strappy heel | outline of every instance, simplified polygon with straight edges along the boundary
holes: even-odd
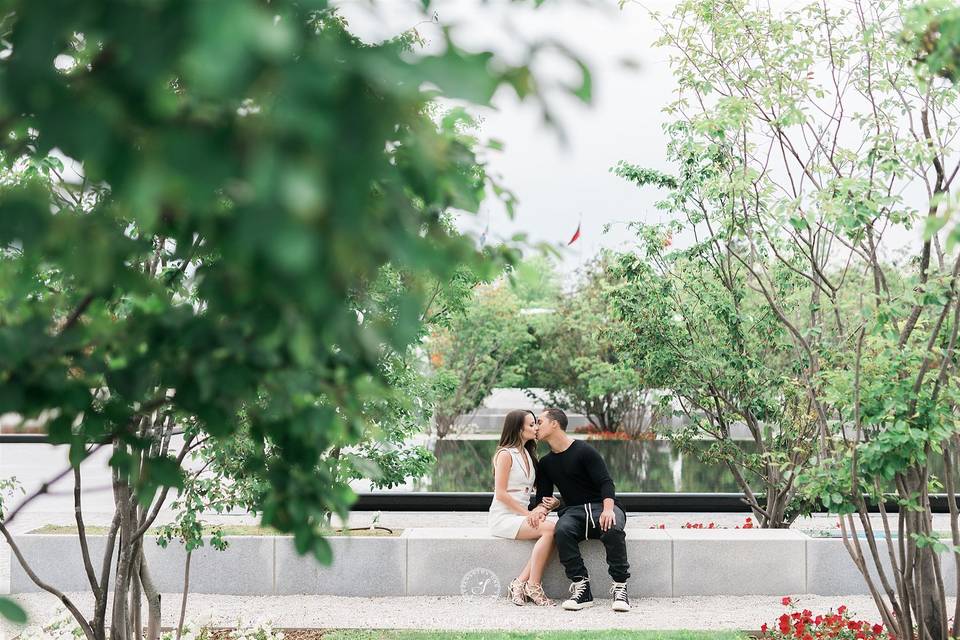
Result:
[[[545,595],[542,584],[535,584],[527,582],[524,587],[524,595],[537,606],[554,606],[555,602]]]
[[[508,591],[510,600],[515,604],[519,606],[523,606],[526,603],[527,599],[526,589],[527,583],[516,578],[509,584]]]

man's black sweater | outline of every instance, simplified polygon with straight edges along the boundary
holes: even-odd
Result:
[[[537,491],[530,504],[531,509],[542,501],[544,497],[553,496],[554,486],[559,490],[566,507],[599,502],[606,498],[614,499],[617,506],[624,507],[616,501],[615,487],[604,461],[598,452],[591,446],[580,440],[574,440],[567,449],[559,453],[551,452],[542,457],[537,464]]]

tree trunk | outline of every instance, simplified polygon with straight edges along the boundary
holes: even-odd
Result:
[[[120,544],[120,555],[117,566],[117,576],[115,586],[110,631],[110,640],[127,640],[126,628],[127,624],[126,608],[126,597],[129,587],[129,571],[130,565],[129,548],[124,549],[126,541],[121,533]]]
[[[139,574],[140,565],[143,559],[142,552],[142,545],[138,544],[134,552],[134,560],[132,564],[129,594],[129,624],[130,632],[134,640],[141,640],[143,633],[141,621],[141,594]]]
[[[147,602],[147,608],[148,612],[146,630],[144,640],[158,640],[160,635],[161,609],[161,596],[154,585],[145,557],[140,564],[140,573],[139,575]]]
[[[95,601],[93,627],[97,640],[106,640],[106,617],[107,601],[110,593],[109,588],[111,572],[116,554],[116,546],[120,523],[120,516],[119,511],[115,511],[112,523],[107,536],[106,545],[102,562],[99,587],[99,595]]]
[[[937,555],[930,546],[917,550],[919,555],[918,569],[916,576],[918,598],[921,598],[922,620],[918,615],[918,623],[922,624],[931,638],[938,640],[948,640],[940,633],[945,622],[940,615],[943,593],[938,587],[935,575],[934,563],[939,560]]]
[[[452,432],[457,416],[450,416],[442,414],[435,414],[435,419],[436,435],[438,439],[443,439]]]
[[[181,640],[182,632],[185,619],[187,600],[189,589],[190,561],[191,562],[192,551],[187,551],[184,572],[184,583],[182,596],[180,613],[176,635],[176,640]]]
[[[131,522],[131,488],[127,480],[115,474],[114,479],[114,495],[116,508],[120,515],[120,534],[118,543],[119,553],[112,611],[110,636],[112,640],[129,640],[127,606],[131,580],[131,573],[133,566],[135,546],[133,537],[136,527],[136,522]],[[115,445],[116,450],[124,445]]]

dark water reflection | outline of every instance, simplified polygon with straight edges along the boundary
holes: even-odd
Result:
[[[591,441],[590,444],[598,450],[605,460],[619,492],[735,492],[739,490],[729,470],[722,466],[702,464],[693,454],[679,454],[667,441]],[[492,491],[493,479],[491,460],[497,444],[494,440],[442,440],[437,443],[434,451],[437,461],[432,473],[414,482],[414,489],[418,491]],[[549,451],[545,445],[540,445],[540,456]]]

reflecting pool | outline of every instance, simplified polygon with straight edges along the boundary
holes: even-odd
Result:
[[[739,488],[729,470],[724,466],[702,464],[694,454],[683,454],[676,451],[668,441],[636,441],[592,440],[588,443],[598,450],[605,460],[619,492],[738,492]],[[422,478],[414,480],[407,490],[424,491],[493,491],[492,457],[497,445],[495,440],[438,440],[432,448],[437,460],[431,473]],[[549,449],[541,443],[538,454],[544,455]],[[705,442],[699,446],[708,447],[711,443]]]

